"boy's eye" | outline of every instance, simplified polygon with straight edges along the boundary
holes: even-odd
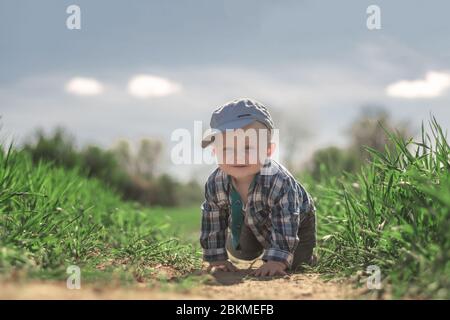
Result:
[[[234,150],[234,148],[230,147],[225,147],[224,149],[223,147],[223,152],[233,152]],[[256,149],[252,146],[245,146],[244,149],[246,151],[250,151]]]

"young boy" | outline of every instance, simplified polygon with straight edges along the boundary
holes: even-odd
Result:
[[[204,260],[209,262],[208,271],[213,268],[225,271],[237,271],[237,267],[228,260],[228,253],[240,260],[254,260],[262,254],[263,265],[251,273],[255,276],[264,276],[285,275],[287,270],[295,270],[301,263],[311,264],[313,259],[313,249],[316,243],[315,206],[312,199],[302,185],[295,180],[285,167],[270,158],[274,151],[275,144],[271,142],[274,127],[272,119],[266,107],[256,101],[249,99],[238,99],[230,102],[218,108],[213,112],[210,124],[213,131],[202,140],[202,148],[212,144],[214,153],[218,161],[218,167],[210,175],[205,185],[205,199],[202,205],[202,222],[200,238]]]

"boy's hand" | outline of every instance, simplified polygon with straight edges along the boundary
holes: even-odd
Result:
[[[224,261],[222,261],[210,262],[208,268],[207,267],[207,272],[211,271],[214,268],[217,272],[217,270],[229,272],[230,271],[235,272],[239,270],[236,266],[233,265],[230,261],[226,260]]]
[[[270,260],[266,262],[259,268],[250,273],[250,275],[257,276],[257,277],[262,276],[288,275],[285,271],[287,267],[285,263],[277,261],[270,261]]]

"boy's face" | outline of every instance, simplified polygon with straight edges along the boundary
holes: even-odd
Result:
[[[253,175],[260,171],[265,159],[271,155],[274,147],[268,140],[268,129],[262,123],[256,122],[241,129],[231,130],[216,137],[213,152],[215,153],[219,167],[226,173],[236,178],[239,178]]]

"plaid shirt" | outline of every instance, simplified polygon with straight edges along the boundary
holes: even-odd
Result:
[[[255,185],[249,191],[248,199],[244,221],[264,248],[263,261],[273,260],[283,262],[291,266],[293,259],[293,254],[299,242],[298,231],[301,214],[311,211],[316,212],[313,200],[300,183],[296,181],[286,168],[268,157],[261,170],[256,176]],[[230,199],[231,177],[218,167],[210,175],[205,185],[205,201],[201,204],[202,216],[202,223],[200,239],[204,260],[210,262],[228,259],[225,243],[229,226],[231,226],[231,212]]]

